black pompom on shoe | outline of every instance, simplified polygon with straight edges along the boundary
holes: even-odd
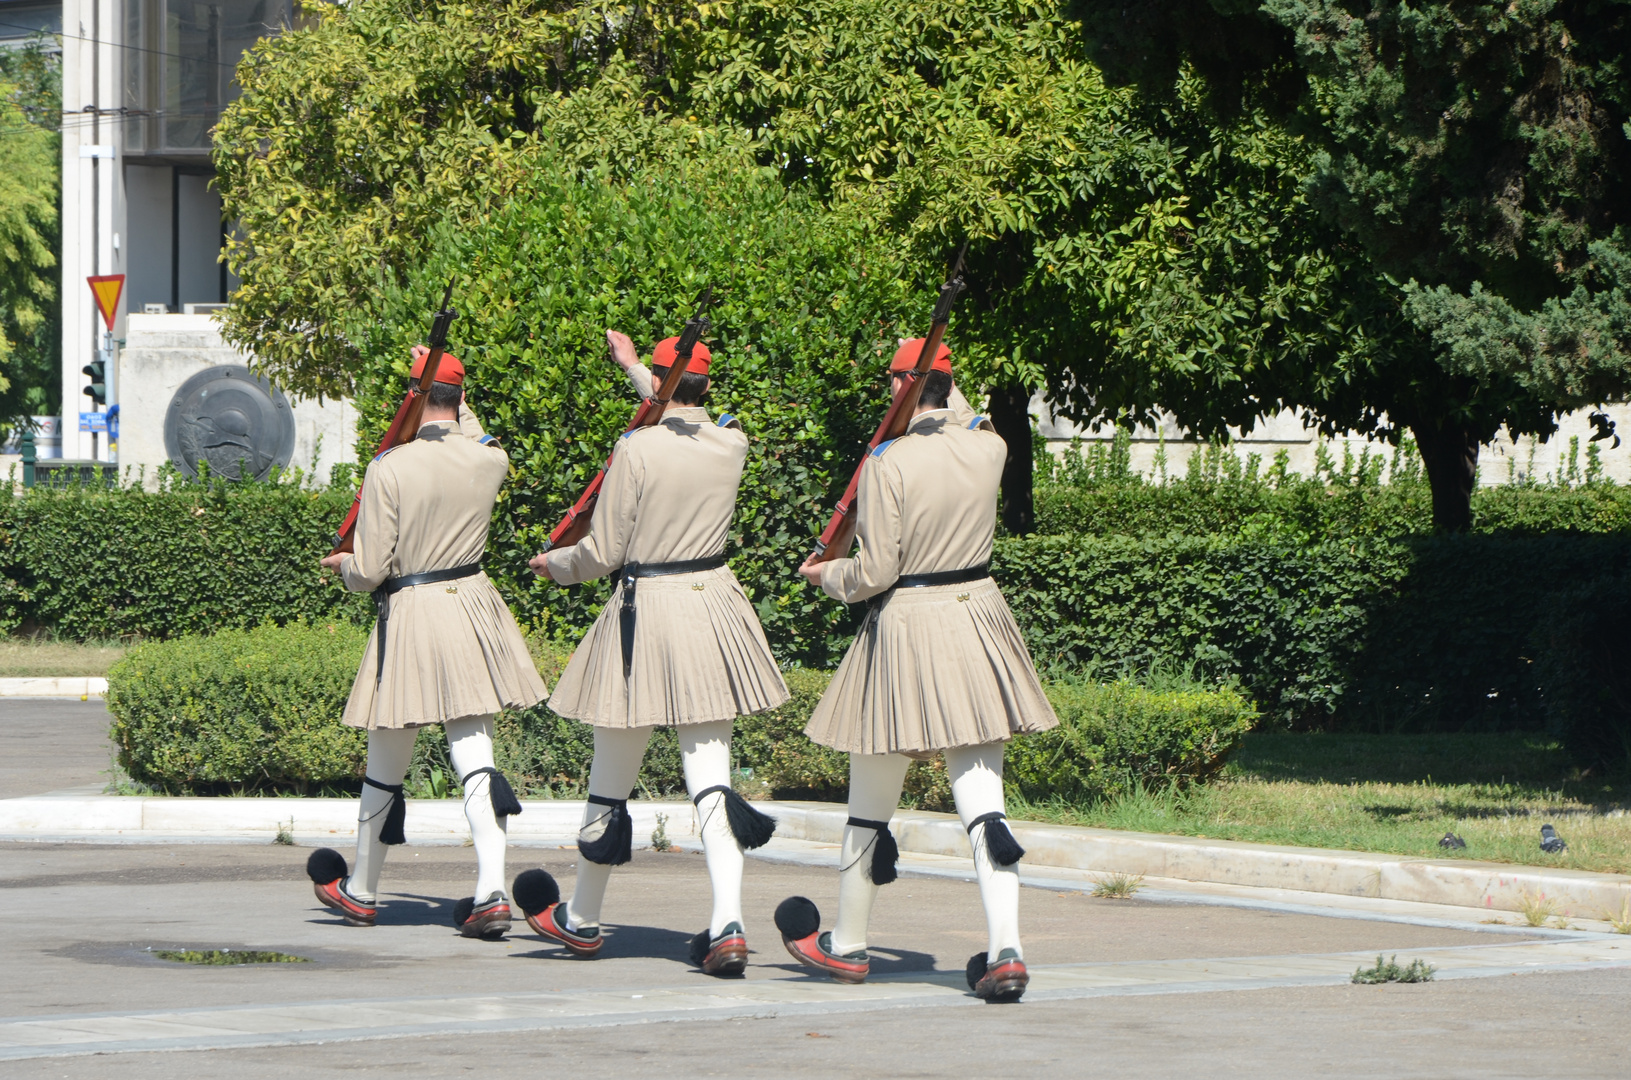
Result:
[[[331,848],[320,848],[312,852],[308,859],[306,869],[309,876],[314,883],[320,885],[327,885],[347,876],[347,864],[342,854]]]
[[[475,897],[464,897],[457,901],[453,910],[453,925],[457,928],[461,928],[469,919],[474,909],[475,903]]]
[[[558,882],[544,869],[529,869],[517,875],[512,885],[512,897],[525,915],[530,918],[538,915],[561,900]]]
[[[965,970],[966,981],[971,991],[975,990],[980,979],[985,975],[988,964],[988,953],[983,951],[970,957]]]
[[[774,923],[786,940],[801,940],[819,931],[820,916],[818,907],[810,899],[800,896],[792,896],[779,903],[774,915]]]

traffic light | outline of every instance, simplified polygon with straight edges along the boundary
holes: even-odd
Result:
[[[94,406],[102,406],[106,404],[107,398],[107,390],[105,378],[105,361],[98,360],[82,366],[82,373],[91,379],[90,385],[83,389],[83,393],[91,397]]]

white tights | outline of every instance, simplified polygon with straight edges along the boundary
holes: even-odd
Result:
[[[489,791],[491,773],[473,776],[465,786],[464,807],[477,855],[478,871],[475,898],[480,902],[505,889],[506,820],[494,816]],[[346,886],[357,899],[373,901],[387,849],[379,840],[392,794],[366,784],[362,790],[355,866]],[[482,715],[447,722],[444,726],[448,740],[452,766],[461,779],[479,769],[493,767],[492,716]],[[379,729],[369,731],[366,776],[384,784],[401,784],[412,761],[417,728]]]
[[[716,792],[703,799],[696,809],[701,824],[699,829],[714,895],[709,934],[716,937],[728,923],[742,921],[741,895],[744,861],[743,851],[730,829],[724,807],[724,794]],[[588,793],[615,800],[627,798],[635,785],[652,728],[625,729],[596,727]],[[685,783],[693,795],[710,787],[730,784],[730,744],[732,720],[677,726]],[[578,929],[599,924],[602,905],[612,867],[590,861],[579,854],[574,890],[566,910],[569,927]],[[589,825],[606,814],[604,807],[588,803],[585,812],[585,838],[593,839]]]
[[[832,934],[832,949],[841,955],[865,950],[871,910],[879,887],[871,882],[869,870],[875,831],[846,824],[841,848],[838,914]],[[998,742],[944,750],[955,805],[964,827],[984,814],[1005,809],[1002,780],[1004,743]],[[977,878],[988,923],[988,953],[993,958],[1006,947],[1022,954],[1018,926],[1019,880],[1015,866],[1002,867],[991,861],[984,838],[986,826],[980,825],[970,836]],[[851,755],[849,817],[887,822],[897,806],[909,759],[901,755]]]

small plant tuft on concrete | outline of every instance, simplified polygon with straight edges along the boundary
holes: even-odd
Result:
[[[1129,899],[1143,886],[1143,875],[1135,876],[1117,873],[1100,878],[1091,893],[1093,897],[1111,899]]]
[[[1519,900],[1519,909],[1528,925],[1534,927],[1539,927],[1558,914],[1555,902],[1546,898],[1543,894],[1522,893]]]
[[[294,820],[292,816],[286,823],[282,822],[278,823],[277,830],[273,843],[277,845],[294,846],[293,828]]]
[[[1622,906],[1618,914],[1611,911],[1604,911],[1605,921],[1609,922],[1616,933],[1623,934],[1631,934],[1631,897],[1623,901]]]
[[[666,814],[658,813],[656,817],[656,826],[651,835],[651,845],[654,850],[660,852],[667,852],[672,850],[673,846],[666,832],[666,826],[668,818]]]
[[[1404,966],[1398,965],[1396,955],[1384,962],[1382,955],[1378,953],[1374,967],[1357,969],[1350,980],[1355,984],[1414,983],[1433,981],[1436,969],[1419,958]]]

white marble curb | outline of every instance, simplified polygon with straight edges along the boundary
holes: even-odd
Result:
[[[1027,852],[1026,867],[1034,875],[1050,867],[1073,871],[1431,904],[1496,911],[1520,911],[1530,898],[1548,900],[1560,916],[1597,920],[1631,903],[1631,876],[1502,864],[1304,848],[1016,822],[1011,827]],[[343,846],[355,840],[357,805],[354,799],[125,797],[68,793],[0,801],[0,840],[269,841],[282,829],[298,843]],[[966,834],[954,815],[897,810],[891,824],[902,852],[967,859],[970,853]],[[574,844],[585,804],[572,800],[529,800],[507,826],[512,842],[533,846]],[[778,838],[828,844],[840,842],[847,810],[832,803],[762,802],[755,805],[778,818]],[[458,800],[410,800],[404,831],[411,843],[463,844],[469,831]],[[630,802],[636,843],[644,847],[662,813],[667,835],[676,842],[696,842],[696,818],[690,802]]]
[[[55,697],[78,698],[83,700],[104,695],[109,687],[105,677],[22,677],[0,678],[0,697]]]

